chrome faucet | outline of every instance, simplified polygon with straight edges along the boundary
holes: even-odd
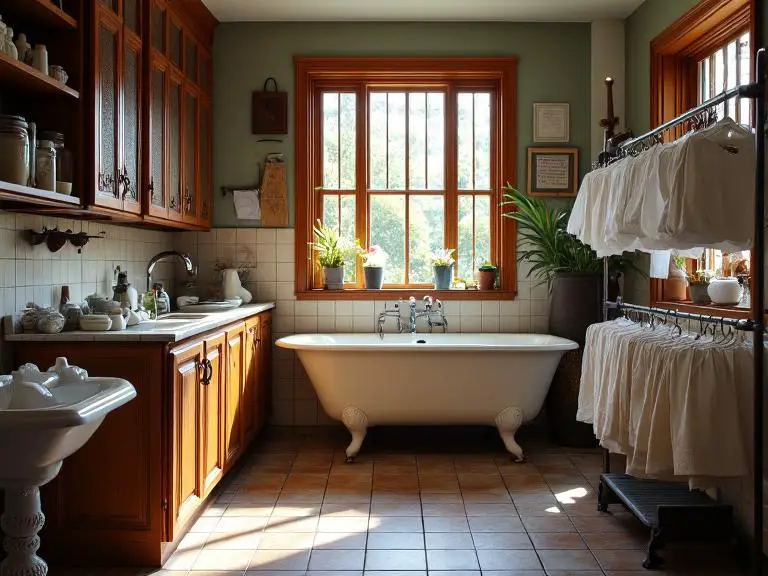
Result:
[[[195,276],[197,273],[197,266],[193,264],[190,254],[173,251],[164,251],[157,254],[150,259],[147,269],[147,292],[149,292],[151,285],[151,280],[152,272],[156,264],[161,261],[173,258],[181,260],[185,265],[187,273],[191,276]]]
[[[423,307],[420,311],[417,306],[416,298],[412,296],[409,299],[409,334],[415,334],[417,330],[417,320],[422,317],[426,317],[430,333],[436,327],[440,327],[444,333],[447,331],[447,320],[444,314],[442,304],[440,300],[427,295],[423,297]],[[383,339],[383,328],[386,318],[391,317],[396,317],[398,332],[400,333],[404,332],[404,328],[400,314],[402,299],[391,308],[379,313],[376,330]],[[437,319],[432,319],[437,315]]]

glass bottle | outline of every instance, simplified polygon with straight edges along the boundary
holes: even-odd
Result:
[[[52,142],[56,152],[56,175],[57,181],[72,184],[74,177],[74,157],[72,151],[66,147],[64,133],[53,131],[42,131],[39,135],[40,140],[47,140]]]

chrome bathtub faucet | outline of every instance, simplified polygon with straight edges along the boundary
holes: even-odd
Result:
[[[411,296],[408,301],[409,320],[408,325],[408,333],[413,334],[417,333],[417,319],[424,317],[427,319],[427,324],[431,333],[435,327],[441,327],[444,334],[447,330],[447,320],[444,313],[442,304],[440,300],[427,295],[423,297],[423,307],[419,310],[415,296]],[[387,317],[396,317],[398,333],[404,333],[404,326],[401,317],[401,312],[403,301],[401,298],[392,308],[387,308],[378,315],[376,330],[383,340],[383,327]]]

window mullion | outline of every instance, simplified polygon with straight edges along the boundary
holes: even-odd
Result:
[[[445,150],[444,185],[445,227],[444,236],[445,247],[458,250],[458,189],[457,166],[457,125],[458,127],[456,92],[453,85],[449,84],[446,88],[445,99]]]
[[[366,84],[362,81],[356,89],[356,152],[355,195],[356,199],[355,206],[355,224],[356,236],[366,248],[369,244],[368,223],[368,197],[367,193],[368,183],[368,163],[369,159],[368,148],[368,93]],[[362,287],[364,275],[361,258],[356,260],[356,287]]]

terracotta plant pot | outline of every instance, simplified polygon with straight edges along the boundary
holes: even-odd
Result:
[[[478,289],[484,291],[491,290],[495,290],[496,276],[496,270],[478,270]]]
[[[687,280],[683,277],[671,277],[663,281],[663,297],[665,301],[681,301],[686,300],[687,294],[686,287],[687,289]]]

